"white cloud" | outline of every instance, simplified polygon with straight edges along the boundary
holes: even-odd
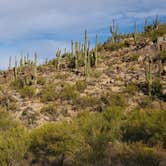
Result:
[[[91,32],[95,34],[97,30],[108,26],[112,19],[114,17],[119,20],[121,26],[126,26],[131,24],[132,19],[139,19],[158,14],[159,15],[166,16],[166,5],[165,0],[124,0],[126,1],[118,0],[51,0],[0,0],[0,43],[5,44],[5,47],[1,46],[0,49],[0,57],[5,59],[10,54],[18,53],[18,50],[23,50],[26,52],[29,50],[37,49],[42,56],[45,56],[42,54],[48,54],[50,58],[54,55],[54,51],[58,46],[61,47],[65,45],[65,47],[69,47],[69,43],[64,41],[69,41],[69,37],[74,39],[79,38],[78,39],[82,38],[83,31],[86,28]],[[35,37],[43,33],[45,34],[50,33],[55,33],[55,38],[49,40],[46,35],[43,39],[39,39]],[[3,55],[6,51],[6,56]],[[61,36],[61,39],[58,37]],[[7,49],[7,51],[3,50]]]

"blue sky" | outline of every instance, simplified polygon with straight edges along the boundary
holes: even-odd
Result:
[[[148,17],[150,21],[155,15],[159,15],[162,22],[166,21],[166,5],[165,0],[124,0],[126,1],[118,0],[48,0],[0,0],[0,68],[3,69],[8,66],[8,60],[9,56],[15,57],[20,55],[21,51],[25,56],[28,52],[32,57],[34,51],[37,51],[41,63],[46,57],[50,59],[55,57],[55,53],[58,47],[70,49],[70,40],[77,40],[81,41],[83,39],[84,31],[86,28],[93,43],[96,34],[98,33],[100,42],[105,40],[110,35],[109,30],[109,26],[113,18],[115,18],[120,28],[120,32],[126,32],[132,29],[133,22],[137,21],[138,27],[141,30],[145,18]]]

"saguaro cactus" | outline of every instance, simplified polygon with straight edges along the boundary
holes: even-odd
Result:
[[[14,79],[16,80],[18,76],[17,65],[18,65],[17,58],[15,55],[15,60],[14,73]]]
[[[74,43],[75,42],[71,41],[71,57],[69,58],[73,58],[74,56]]]
[[[9,60],[9,64],[8,69],[11,70],[12,64],[12,57],[10,55]]]
[[[146,17],[145,22],[144,28],[145,34],[147,32],[148,24],[148,19]]]
[[[155,24],[154,22],[154,27],[157,31],[159,27],[159,22],[158,15],[156,15]]]
[[[77,41],[75,44],[75,57],[74,55],[75,61],[75,68],[77,72],[78,70],[78,66],[79,68],[78,64],[79,52],[79,43]]]
[[[56,55],[57,59],[57,70],[60,70],[61,64],[61,50],[58,48]]]
[[[153,80],[152,79],[152,63],[153,65],[152,58],[150,57],[148,57],[148,63],[146,63],[146,72],[145,70],[146,74],[145,72],[146,76],[146,79],[148,87],[148,95],[151,96],[151,89]]]
[[[162,62],[160,59],[158,62],[158,79],[160,83],[162,78],[162,73],[163,69]]]
[[[97,67],[98,63],[98,35],[96,33],[96,38],[95,49],[95,53],[94,51],[95,57],[95,67]]]
[[[37,53],[35,51],[34,58],[34,84],[36,87],[37,83]]]
[[[118,27],[115,23],[115,22],[114,18],[112,21],[112,25],[110,27],[110,31],[112,35],[112,43],[115,43],[118,35]]]
[[[135,44],[137,43],[137,25],[135,21],[134,26],[134,31],[133,35]]]
[[[85,30],[85,34],[84,43],[84,71],[85,75],[88,75],[88,67],[87,58],[88,54],[87,56],[88,50],[88,35],[87,30]]]

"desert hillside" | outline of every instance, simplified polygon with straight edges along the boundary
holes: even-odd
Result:
[[[110,29],[112,36],[104,43],[99,43],[97,34],[94,48],[91,48],[87,30],[85,32],[84,43],[71,41],[71,51],[69,52],[58,49],[55,58],[51,60],[46,60],[44,64],[38,66],[38,54],[34,53],[34,59],[30,59],[28,56],[10,57],[8,70],[0,72],[0,106],[1,104],[0,130],[4,144],[0,145],[0,153],[2,148],[2,154],[0,154],[0,165],[8,165],[15,166],[19,165],[46,166],[56,165],[96,166],[106,165],[111,166],[132,166],[136,165],[147,166],[162,166],[166,165],[166,24],[159,24],[157,20],[154,25],[145,25],[144,32],[137,32],[135,24],[133,32],[126,34],[118,34],[116,24],[113,20]],[[8,151],[10,151],[11,156],[8,156]]]

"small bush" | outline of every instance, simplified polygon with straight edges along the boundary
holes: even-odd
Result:
[[[40,97],[41,95],[41,101],[44,102],[52,101],[56,100],[58,96],[57,97],[56,89],[54,85],[48,85],[50,86],[45,86],[45,87],[41,92]]]
[[[79,95],[74,86],[69,85],[65,85],[60,94],[59,93],[59,97],[63,100],[75,100],[78,96]]]
[[[161,165],[163,158],[163,154],[166,158],[165,153],[157,151],[160,149],[158,149],[152,148],[147,146],[143,144],[138,142],[139,143],[135,143],[128,146],[123,149],[123,152],[120,157],[122,162],[124,166],[156,166],[160,166],[160,163]]]
[[[42,108],[40,112],[43,114],[48,115],[46,114],[53,115],[58,115],[57,108],[56,110],[56,105],[54,104],[50,104]]]
[[[125,46],[124,45],[123,43],[114,43],[108,42],[104,44],[104,48],[111,51],[116,51]]]
[[[118,93],[117,94],[113,92],[109,92],[111,93],[108,93],[102,96],[101,99],[102,102],[107,108],[108,106],[113,108],[114,107],[119,107],[123,109],[126,108],[127,104],[128,105],[126,97],[125,98],[124,94]]]
[[[39,77],[37,80],[37,84],[41,85],[45,85],[46,81],[43,77]]]
[[[15,89],[22,89],[25,85],[25,83],[22,79],[18,78],[16,79],[15,80],[11,82],[10,86]]]
[[[159,97],[162,96],[162,85],[159,80],[156,80],[152,82],[151,91],[152,95],[155,96]]]
[[[80,80],[76,82],[75,87],[76,85],[76,90],[80,92],[82,92],[86,89],[87,85],[86,81],[82,80]]]
[[[25,98],[26,97],[31,98],[35,96],[36,92],[36,91],[35,87],[31,86],[26,86],[19,91],[22,97]]]
[[[160,54],[160,58],[162,62],[166,61],[166,50],[163,50]]]
[[[82,108],[80,109],[85,109],[89,107],[91,109],[95,111],[102,111],[100,109],[101,103],[100,99],[96,97],[84,96],[82,97],[80,97],[75,100],[75,104],[76,104],[80,107]]]
[[[134,84],[131,84],[127,85],[127,86],[124,90],[124,92],[126,92],[130,94],[136,94],[134,93],[138,92],[138,87]]]

